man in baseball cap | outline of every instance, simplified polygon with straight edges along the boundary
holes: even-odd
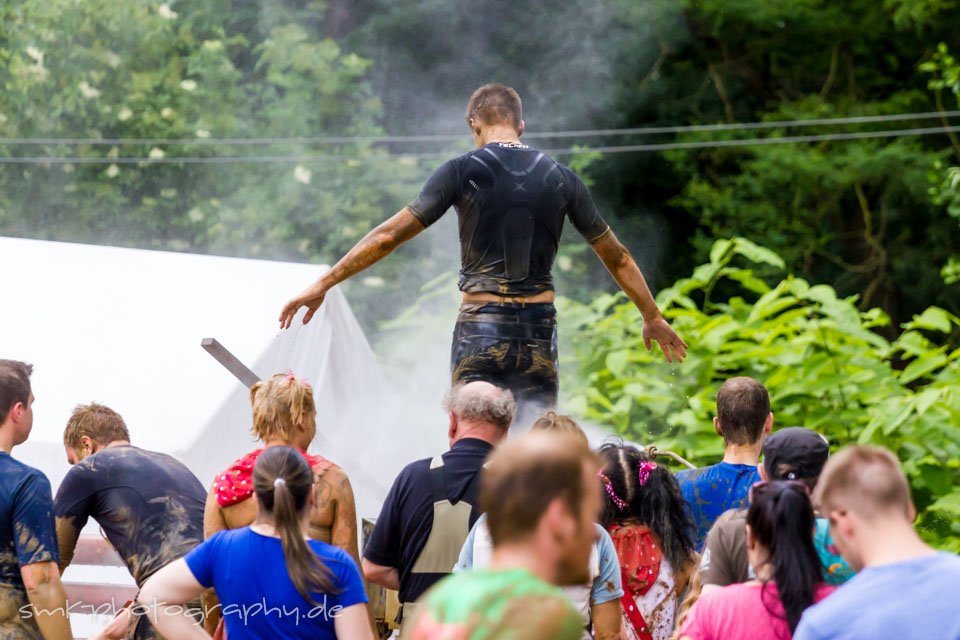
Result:
[[[801,427],[788,427],[775,432],[764,441],[761,463],[757,467],[762,482],[774,480],[796,481],[804,484],[811,493],[829,456],[829,443],[820,433]],[[704,593],[731,584],[745,582],[754,578],[747,556],[745,525],[746,509],[725,512],[709,532],[701,563],[701,573]],[[841,584],[852,577],[853,573],[834,548],[828,532],[828,522],[818,514],[814,536],[814,542],[822,563],[825,581],[830,584]]]

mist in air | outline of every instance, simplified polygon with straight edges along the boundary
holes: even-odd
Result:
[[[12,52],[11,89],[0,97],[0,138],[79,140],[70,144],[0,145],[5,154],[23,162],[0,164],[0,232],[4,235],[161,250],[332,264],[371,228],[411,201],[430,172],[446,159],[471,148],[463,116],[467,98],[478,85],[495,80],[515,87],[523,97],[528,134],[623,126],[626,117],[614,77],[623,67],[654,68],[663,47],[663,29],[680,38],[684,28],[677,8],[579,0],[549,7],[504,1],[469,3],[330,0],[325,7],[277,0],[260,3],[179,0],[153,6],[122,4],[106,15],[82,5],[59,14],[25,6],[23,20],[4,35],[3,45]],[[440,402],[449,382],[449,341],[459,300],[455,287],[459,258],[455,214],[451,211],[436,225],[386,260],[342,287],[392,384],[417,412],[406,421],[443,423]],[[567,229],[555,273],[559,293],[585,299],[615,284],[573,229]],[[613,225],[626,218],[645,220],[622,235],[648,275],[657,275],[665,231],[652,211],[613,209],[598,188],[598,205]],[[604,143],[600,138],[530,138],[529,143],[546,150]],[[454,135],[454,139],[375,143],[366,138],[385,134],[409,136]],[[581,170],[587,182],[608,161],[599,157]],[[70,28],[83,20],[99,25],[95,33]],[[655,98],[649,87],[637,87],[641,105]],[[290,296],[310,282],[289,282]]]

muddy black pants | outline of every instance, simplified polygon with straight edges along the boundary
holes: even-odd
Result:
[[[523,304],[513,303],[496,303],[462,304],[454,331],[451,360],[452,379],[454,383],[478,380],[486,381],[511,390],[520,409],[534,404],[542,408],[555,408],[558,391],[558,363],[556,310],[552,303]]]

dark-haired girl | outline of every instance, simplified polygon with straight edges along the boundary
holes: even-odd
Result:
[[[248,527],[218,532],[184,557],[159,571],[145,583],[138,598],[138,613],[148,616],[164,637],[185,640],[211,638],[181,605],[197,598],[204,589],[214,587],[220,603],[228,637],[254,639],[325,639],[372,640],[372,633],[367,618],[365,589],[355,563],[345,551],[326,543],[306,538],[310,508],[314,500],[313,472],[303,455],[291,447],[278,446],[265,449],[255,462],[253,480],[258,510],[255,522]]]
[[[604,488],[604,505],[599,521],[610,533],[620,561],[624,595],[621,601],[625,633],[629,640],[665,640],[673,634],[679,599],[700,561],[690,534],[692,527],[678,483],[669,470],[656,464],[643,450],[631,445],[609,443],[602,446],[598,452],[606,463],[600,479]]]
[[[746,526],[748,557],[757,578],[749,582],[727,586],[705,594],[696,602],[680,632],[680,639],[709,640],[716,638],[736,638],[744,640],[787,640],[791,637],[805,609],[829,595],[835,588],[824,583],[819,558],[813,542],[815,515],[806,487],[798,482],[773,481],[755,485],[751,491]]]

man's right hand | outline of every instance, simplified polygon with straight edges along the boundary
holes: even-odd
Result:
[[[307,324],[324,301],[326,293],[326,290],[321,290],[315,285],[286,303],[282,309],[279,319],[281,329],[286,329],[290,327],[295,316],[299,309],[304,306],[308,309],[303,319],[303,324]]]

